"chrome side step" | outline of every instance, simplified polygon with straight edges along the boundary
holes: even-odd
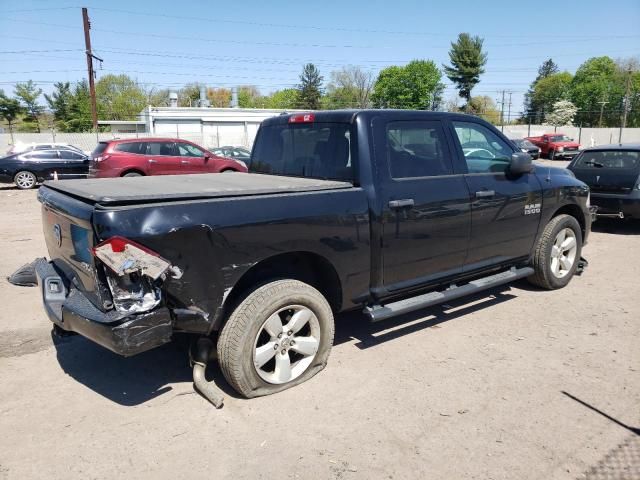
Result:
[[[509,270],[485,277],[474,280],[464,285],[460,286],[453,285],[445,290],[431,292],[402,300],[382,305],[365,306],[364,313],[368,315],[373,323],[406,313],[439,304],[451,300],[473,294],[477,292],[508,283],[532,275],[535,271],[530,267],[516,268],[514,267]]]

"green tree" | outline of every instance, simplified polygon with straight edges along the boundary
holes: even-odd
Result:
[[[479,116],[485,120],[495,125],[499,125],[500,123],[501,114],[492,98],[488,96],[475,96],[470,98],[467,107],[467,112]]]
[[[96,98],[98,113],[99,117],[110,120],[132,120],[137,118],[139,113],[146,107],[147,97],[143,89],[139,86],[137,82],[126,75],[117,75],[109,74],[101,78],[96,84]]]
[[[27,82],[16,84],[14,93],[21,103],[24,109],[27,118],[25,118],[27,125],[25,125],[28,129],[32,129],[30,124],[35,124],[35,129],[40,132],[39,116],[44,111],[44,107],[38,103],[38,99],[42,93],[42,91],[31,79]]]
[[[471,97],[471,91],[480,80],[480,76],[485,72],[484,67],[487,61],[487,54],[482,51],[483,39],[478,36],[473,37],[467,33],[461,33],[458,37],[457,41],[451,43],[451,48],[449,52],[451,66],[443,65],[446,76],[456,84],[460,97],[464,98],[468,103]]]
[[[159,89],[152,87],[146,92],[147,100],[147,105],[157,107],[165,107],[169,106],[169,101],[170,89]]]
[[[316,110],[320,108],[320,102],[322,94],[322,84],[323,78],[316,67],[312,63],[308,63],[303,68],[303,70],[300,76],[300,83],[298,87],[299,95],[299,108]]]
[[[444,87],[441,82],[442,74],[434,62],[425,60],[413,60],[404,67],[396,66],[387,67],[380,72],[374,86],[372,97],[373,104],[378,108],[431,109],[437,109],[442,100],[442,94]]]
[[[255,86],[248,85],[246,86],[242,86],[238,88],[238,106],[241,108],[265,108],[264,106],[266,102],[261,95],[259,91]]]
[[[524,119],[537,123],[540,123],[544,110],[540,105],[536,103],[533,97],[536,84],[541,80],[549,76],[559,72],[559,68],[551,58],[548,58],[538,69],[538,73],[535,79],[531,84],[528,91],[525,93],[524,100]]]
[[[276,91],[265,97],[265,108],[280,109],[294,109],[299,108],[299,91],[294,88],[289,88]]]
[[[571,94],[572,76],[569,72],[561,72],[548,75],[540,79],[535,83],[531,99],[531,105],[538,109],[534,112],[531,112],[537,120],[540,120],[553,111],[553,107],[555,103],[561,100],[568,100]]]
[[[70,112],[69,108],[72,96],[71,87],[69,82],[56,82],[54,85],[54,90],[51,95],[43,94],[53,114],[54,120],[59,129],[64,129],[64,124],[70,120]]]
[[[0,90],[0,116],[3,120],[7,122],[11,134],[13,137],[13,126],[15,121],[18,117],[23,111],[23,108],[19,101],[13,98],[10,98],[6,96],[3,90]]]
[[[327,86],[327,94],[322,98],[323,107],[328,109],[351,108],[367,108],[371,106],[371,95],[373,88],[373,77],[371,72],[366,72],[357,66],[347,66],[340,70],[331,72],[331,80]]]
[[[589,58],[578,68],[572,81],[571,90],[571,101],[579,108],[577,122],[586,126],[598,126],[600,122],[600,113],[602,110],[602,126],[619,126],[625,87],[624,79],[619,69],[614,61],[608,56]],[[603,106],[602,102],[607,102]]]
[[[195,107],[198,106],[198,101],[200,97],[200,88],[205,85],[198,83],[190,83],[181,88],[178,92],[178,105],[182,107],[186,107],[191,106]]]
[[[69,120],[65,122],[63,128],[65,132],[84,132],[91,131],[93,127],[92,121],[90,97],[89,85],[87,80],[83,80],[75,84],[69,104]]]

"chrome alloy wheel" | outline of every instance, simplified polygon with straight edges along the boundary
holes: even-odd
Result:
[[[15,182],[18,187],[22,189],[30,189],[34,187],[36,180],[35,176],[32,173],[25,171],[18,173],[15,177]]]
[[[292,305],[283,308],[271,315],[263,324],[257,334],[254,344],[253,362],[257,373],[265,381],[272,384],[281,384],[289,382],[297,378],[305,372],[315,357],[319,347],[320,337],[320,324],[316,316],[309,308],[298,305]]]
[[[575,233],[571,228],[563,228],[556,236],[551,251],[551,270],[554,276],[558,278],[562,278],[570,272],[576,260],[577,246],[577,241]]]

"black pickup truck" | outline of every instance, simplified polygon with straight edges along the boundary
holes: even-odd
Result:
[[[58,331],[77,332],[122,355],[133,355],[170,341],[174,332],[189,332],[215,340],[218,359],[227,380],[240,394],[249,397],[273,393],[307,380],[326,365],[334,333],[334,315],[345,310],[362,309],[373,322],[524,278],[545,289],[563,288],[584,264],[580,254],[591,228],[588,187],[566,170],[536,166],[494,127],[478,118],[459,114],[411,111],[366,110],[284,115],[265,120],[257,133],[248,175],[193,175],[47,182],[39,191],[45,236],[51,260],[37,262],[37,273],[46,311]]]

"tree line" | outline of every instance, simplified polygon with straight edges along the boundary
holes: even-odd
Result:
[[[299,109],[386,108],[457,111],[478,115],[495,124],[506,120],[490,96],[473,96],[473,90],[485,72],[488,56],[483,47],[483,38],[462,32],[451,45],[448,64],[439,66],[432,60],[416,59],[403,66],[389,66],[378,72],[377,76],[356,66],[347,66],[331,72],[327,82],[313,63],[304,64],[298,85],[263,95],[256,86],[248,85],[238,87],[238,107],[245,108]],[[573,74],[561,70],[551,58],[543,63],[525,95],[525,108],[517,122],[545,123],[561,125],[573,122],[585,126],[619,126],[623,108],[629,111],[627,126],[640,126],[640,67],[637,59],[617,60],[605,56],[588,59]],[[38,101],[43,91],[32,81],[16,84],[12,98],[0,90],[0,115],[11,128],[15,127],[20,131],[38,131],[42,128],[55,128],[60,131],[89,131],[92,127],[88,81],[76,82],[56,82],[52,94],[44,96],[47,108]],[[146,106],[169,106],[169,89],[147,88],[128,76],[108,74],[96,81],[96,99],[99,118],[107,120],[134,120]],[[198,106],[201,92],[204,87],[209,105],[213,107],[230,107],[232,94],[231,89],[210,87],[197,83],[189,83],[177,90],[179,106]],[[458,98],[444,99],[444,76],[453,83],[458,93]]]

